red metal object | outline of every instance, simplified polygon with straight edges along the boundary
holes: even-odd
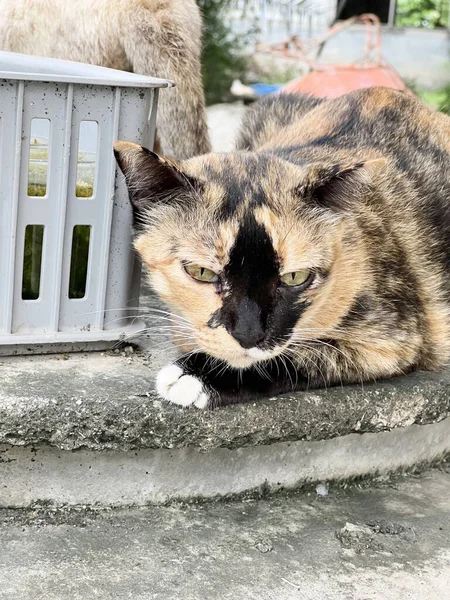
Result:
[[[376,86],[382,86],[405,91],[409,91],[397,72],[383,58],[381,52],[381,29],[380,22],[377,16],[372,14],[364,14],[345,21],[334,26],[323,36],[305,45],[295,36],[284,42],[270,48],[269,52],[276,55],[299,60],[308,64],[311,71],[306,75],[290,82],[281,89],[281,93],[306,93],[318,97],[334,98],[353,90]],[[350,27],[356,23],[363,23],[366,27],[366,44],[364,56],[352,64],[343,65],[335,64],[320,64],[316,58],[311,59],[312,50],[319,48],[318,56],[326,41]]]
[[[360,68],[348,66],[348,67],[330,68],[311,72],[304,77],[289,83],[280,90],[281,93],[306,93],[318,97],[335,98],[353,90],[377,86],[382,86],[405,91],[407,89],[397,72],[388,66],[379,66]]]

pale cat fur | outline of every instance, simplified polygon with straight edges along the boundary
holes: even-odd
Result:
[[[202,20],[200,11],[194,0],[0,0],[0,50],[78,61],[173,80],[176,84],[175,88],[164,90],[160,93],[157,127],[158,139],[165,154],[185,158],[208,152],[210,148],[207,129],[200,65]]]

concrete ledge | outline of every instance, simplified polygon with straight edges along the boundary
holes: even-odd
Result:
[[[155,373],[161,365],[161,353],[136,353],[130,351],[114,353],[5,358],[1,362],[2,382],[0,393],[0,506],[26,507],[37,501],[50,501],[60,504],[140,505],[178,499],[210,498],[251,491],[262,486],[266,489],[291,488],[307,483],[391,472],[436,459],[450,452],[450,372],[416,374],[375,384],[289,394],[253,404],[228,407],[209,412],[182,409],[160,401],[152,392]]]
[[[440,423],[422,426],[416,425],[377,434],[352,434],[335,439],[316,442],[283,442],[267,446],[259,446],[230,450],[221,447],[204,453],[191,448],[170,450],[138,450],[134,452],[119,452],[109,451],[100,453],[84,450],[69,452],[50,447],[28,448],[8,446],[0,447],[0,469],[2,473],[0,491],[0,507],[26,507],[38,501],[49,501],[59,504],[69,504],[121,506],[215,497],[246,492],[262,487],[266,490],[297,487],[303,484],[325,480],[336,480],[391,472],[435,459],[450,451],[450,417]]]
[[[62,450],[80,449],[126,451],[140,449],[171,449],[192,448],[204,451],[219,448],[231,449],[303,440],[325,440],[354,433],[381,432],[415,424],[424,425],[442,420],[450,415],[450,371],[435,373],[418,373],[374,384],[290,394],[248,405],[238,405],[209,412],[182,409],[160,401],[152,392],[154,375],[162,362],[158,351],[154,357],[149,353],[127,354],[81,354],[35,357],[9,357],[0,361],[1,378],[0,401],[0,443],[21,446],[49,445]]]

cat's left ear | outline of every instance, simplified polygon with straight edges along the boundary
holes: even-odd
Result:
[[[352,209],[357,201],[374,185],[376,180],[387,162],[384,158],[377,158],[346,164],[327,165],[317,164],[309,165],[307,175],[304,182],[298,189],[299,193],[315,206],[335,212],[345,212]]]
[[[143,147],[133,143],[119,141],[114,144],[114,153],[118,164],[125,177],[131,203],[133,210],[135,227],[139,229],[143,226],[143,218],[152,205],[163,202],[173,202],[180,201],[185,202],[194,197],[196,186],[196,181],[184,174],[179,163],[172,159],[162,157]]]

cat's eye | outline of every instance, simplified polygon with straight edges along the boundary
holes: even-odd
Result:
[[[312,281],[313,275],[312,271],[305,269],[292,272],[281,275],[281,279],[282,283],[288,286],[304,286]]]
[[[187,273],[194,279],[200,282],[209,283],[216,283],[219,279],[217,274],[211,270],[201,266],[193,264],[188,264],[183,266]]]

